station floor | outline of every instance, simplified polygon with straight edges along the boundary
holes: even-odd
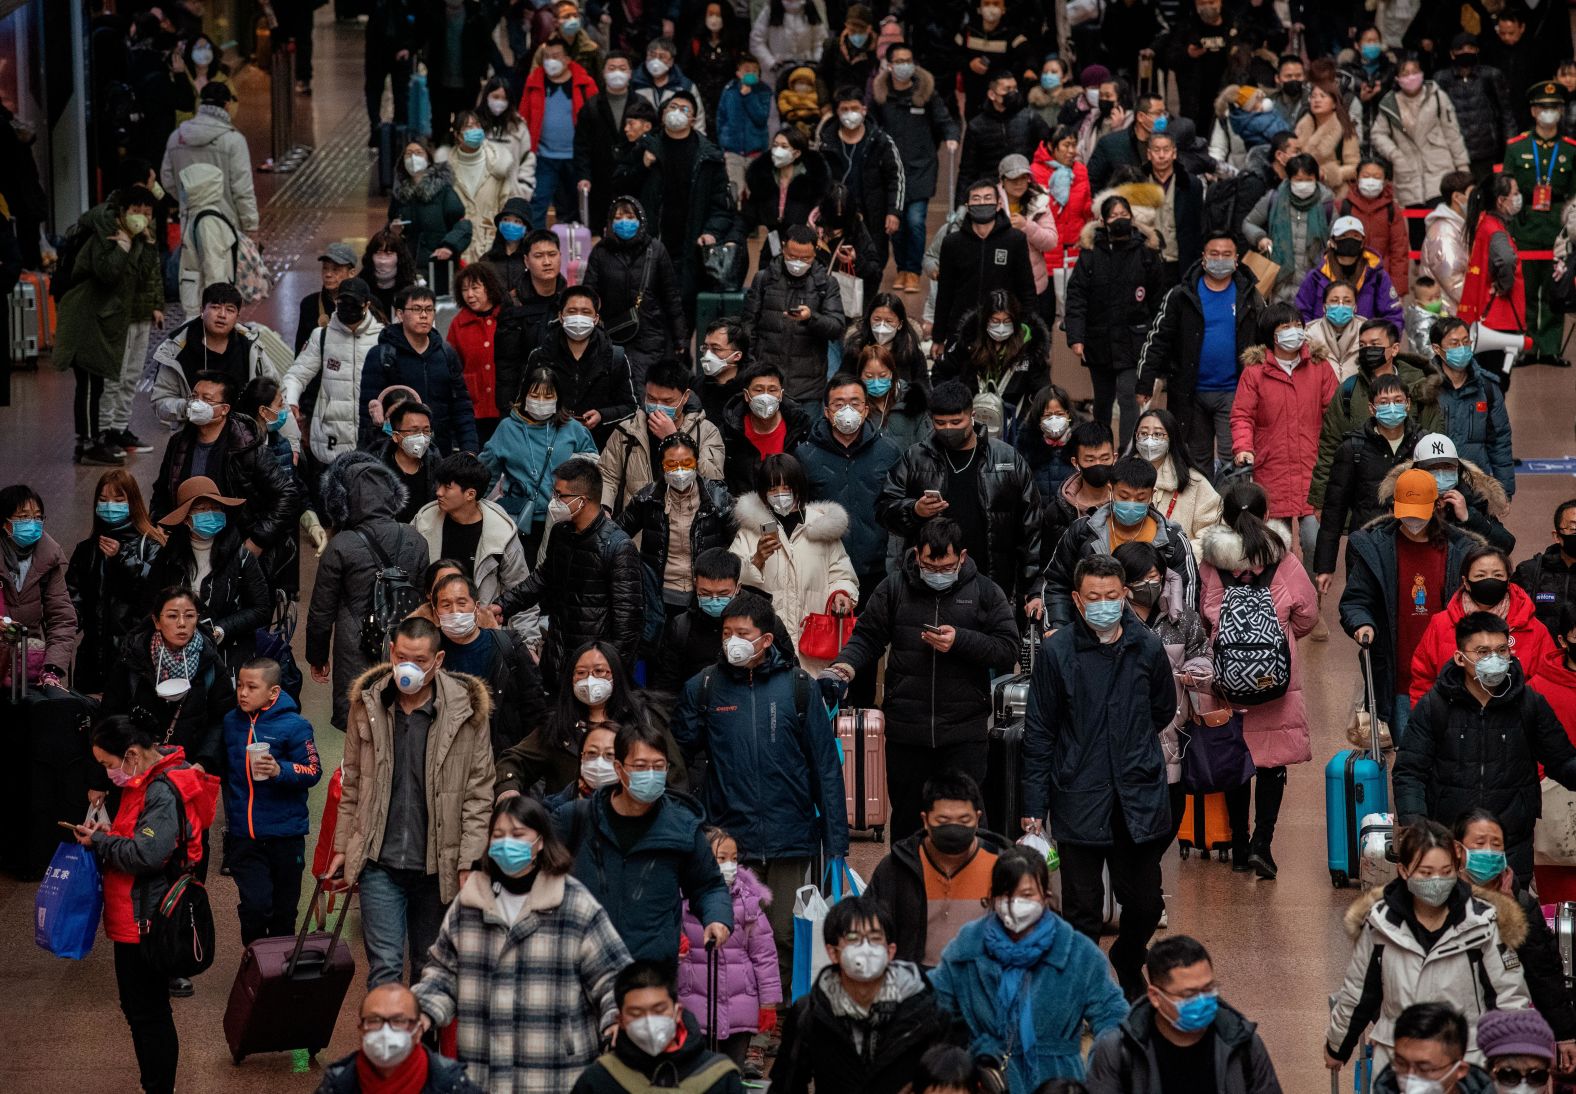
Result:
[[[1339,917],[1358,892],[1332,890],[1325,862],[1323,762],[1345,744],[1343,732],[1357,690],[1356,647],[1338,631],[1333,598],[1324,611],[1333,635],[1329,643],[1302,642],[1299,666],[1313,729],[1313,763],[1293,768],[1275,848],[1281,876],[1271,883],[1233,872],[1222,862],[1168,855],[1164,868],[1170,929],[1197,936],[1212,951],[1223,996],[1259,1024],[1286,1092],[1312,1094],[1329,1086],[1320,1049],[1329,992],[1338,984],[1350,950]],[[318,286],[316,255],[331,240],[364,238],[382,222],[387,204],[375,194],[362,98],[360,31],[331,22],[331,8],[319,9],[316,94],[296,97],[298,136],[318,149],[299,174],[258,176],[266,260],[283,274],[270,299],[247,314],[290,335],[297,301]],[[84,1091],[112,1094],[138,1089],[128,1029],[118,1009],[109,943],[101,941],[83,962],[58,960],[32,943],[34,885],[0,879],[0,1089],[30,1094]],[[240,952],[233,882],[214,873],[209,880],[219,932],[219,961],[197,981],[195,997],[173,1002],[181,1039],[181,1091],[294,1092],[315,1090],[323,1064],[352,1050],[365,965],[354,915],[347,930],[359,968],[329,1049],[314,1061],[301,1052],[257,1057],[232,1065],[220,1023]],[[28,480],[47,500],[49,532],[68,550],[87,533],[96,470],[71,464],[71,380],[46,364],[40,372],[15,374],[13,406],[0,412],[0,481]],[[1528,460],[1576,454],[1572,425],[1574,372],[1532,367],[1517,371],[1509,398],[1517,453]],[[1519,537],[1518,560],[1549,543],[1552,506],[1576,492],[1570,473],[1520,475],[1510,528]],[[267,78],[250,69],[239,76],[241,124],[251,137],[254,163],[266,158],[267,125],[254,107],[267,102]],[[339,762],[343,738],[328,723],[326,690],[308,681],[304,699],[327,771]],[[1053,375],[1079,398],[1089,395],[1088,379],[1058,333]],[[867,877],[883,851],[872,843],[855,843],[854,865]],[[138,408],[134,430],[162,445],[163,436],[145,403]],[[146,487],[159,464],[159,452],[132,457],[130,467]],[[327,778],[313,795],[313,816],[320,814]]]

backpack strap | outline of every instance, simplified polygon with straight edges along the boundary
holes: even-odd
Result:
[[[801,668],[795,666],[793,670],[794,674],[794,702],[796,711],[800,718],[802,724],[807,715],[811,686],[811,680],[807,672]]]
[[[1487,971],[1481,948],[1474,947],[1467,952],[1468,959],[1482,993],[1483,1000],[1481,1014],[1497,1008],[1497,992]]]
[[[1342,410],[1344,415],[1349,418],[1351,414],[1351,407],[1357,379],[1355,375],[1342,382],[1339,390],[1342,403]]]
[[[356,528],[355,533],[378,561],[380,570],[386,570],[392,568],[392,564],[386,554],[378,544],[361,529]]]

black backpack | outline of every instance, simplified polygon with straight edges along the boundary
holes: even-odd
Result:
[[[1252,189],[1249,178],[1246,174],[1240,173],[1232,177],[1217,181],[1209,185],[1204,196],[1203,209],[1203,219],[1204,231],[1225,230],[1240,232],[1242,223],[1252,208],[1252,203],[1243,201],[1245,197],[1252,196],[1255,203],[1258,195],[1244,194],[1245,189]]]
[[[142,948],[148,962],[159,974],[168,978],[191,978],[211,967],[215,956],[215,932],[213,916],[207,890],[192,871],[189,861],[189,848],[193,836],[188,834],[185,804],[173,783],[161,775],[160,779],[175,794],[180,815],[181,836],[176,855],[171,858],[172,875],[171,884],[156,908],[151,910]]]
[[[394,628],[421,604],[422,597],[416,584],[403,568],[394,565],[372,537],[357,528],[356,534],[378,562],[378,570],[374,577],[373,591],[367,612],[361,622],[360,652],[374,662],[384,658],[388,641]]]
[[[1256,705],[1272,701],[1285,695],[1289,687],[1291,670],[1289,643],[1279,623],[1270,589],[1277,566],[1272,566],[1245,582],[1222,570],[1220,574],[1224,589],[1213,647],[1213,660],[1216,693],[1235,705]]]
[[[66,231],[57,248],[56,266],[50,280],[49,293],[52,299],[59,303],[74,283],[74,265],[82,249],[92,234],[82,222],[78,221]]]

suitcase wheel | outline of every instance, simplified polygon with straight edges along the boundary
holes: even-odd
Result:
[[[884,841],[884,826],[877,825],[873,829],[873,838],[875,842],[880,843]]]
[[[1344,871],[1336,870],[1331,870],[1330,874],[1333,887],[1337,889],[1343,889],[1348,887],[1349,881],[1348,875]]]
[[[232,1050],[231,1055],[233,1064],[237,1066],[241,1065],[244,1059],[244,1054],[238,1051]]]
[[[1192,848],[1188,843],[1181,843],[1179,846],[1180,857],[1184,860],[1186,860],[1190,857]],[[1207,859],[1207,852],[1205,856]]]

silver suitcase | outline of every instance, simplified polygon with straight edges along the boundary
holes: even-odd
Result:
[[[22,279],[7,297],[10,338],[9,354],[11,362],[36,364],[43,341],[42,312],[37,283],[29,279]]]
[[[1022,718],[1026,715],[1032,670],[1039,640],[1035,627],[1032,623],[1023,639],[1019,660],[1019,670],[1016,674],[1000,676],[992,680],[992,716],[994,724],[1003,725]]]

